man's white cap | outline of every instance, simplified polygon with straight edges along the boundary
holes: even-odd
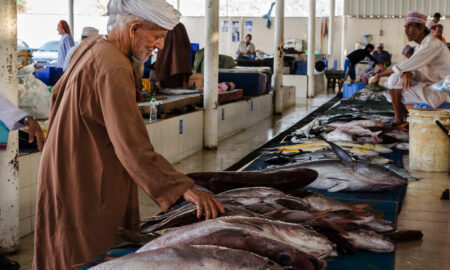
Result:
[[[164,0],[109,0],[108,7],[108,14],[134,15],[154,23],[163,28],[167,30],[171,30],[179,23],[181,14],[172,6]]]
[[[90,37],[93,36],[98,36],[99,34],[99,30],[93,27],[84,27],[82,30],[82,36]]]

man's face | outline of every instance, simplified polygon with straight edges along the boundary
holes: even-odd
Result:
[[[370,54],[373,50],[373,48],[367,48],[367,49],[369,52]]]
[[[136,22],[131,25],[130,33],[131,45],[131,51],[132,55],[136,61],[141,62],[146,62],[148,58],[157,47],[160,51],[164,46],[164,42],[166,35],[168,31],[158,26],[154,25],[152,26],[138,22]]]
[[[440,37],[441,35],[442,37],[443,29],[442,27],[436,27],[435,34]]]
[[[382,53],[383,49],[383,47],[377,47],[377,49],[378,53]]]
[[[436,24],[437,23],[440,21],[440,18],[436,17],[434,17],[433,20]]]
[[[419,28],[415,23],[411,22],[407,24],[405,26],[405,33],[409,41],[414,41],[418,39],[423,33],[425,25],[421,24]]]
[[[246,43],[250,43],[252,39],[252,37],[251,36],[247,36],[246,39]]]

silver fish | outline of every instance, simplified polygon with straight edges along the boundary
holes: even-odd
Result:
[[[305,188],[312,188],[334,192],[346,190],[347,191],[379,191],[391,189],[394,187],[407,185],[407,181],[391,171],[382,166],[362,161],[355,161],[340,147],[333,143],[329,142],[335,152],[339,157],[341,161],[331,160],[323,160],[291,165],[289,166],[296,166],[302,168],[308,168],[316,170],[319,174],[317,179]]]
[[[365,250],[367,250],[379,253],[389,253],[395,251],[395,245],[391,241],[384,237],[372,231],[360,229],[355,231],[349,231],[345,233],[341,234],[344,238],[348,240],[353,244],[355,248]]]
[[[327,140],[330,141],[348,141],[352,142],[353,140],[352,136],[349,134],[345,132],[338,130],[336,130],[329,133],[322,133],[322,137]]]
[[[395,225],[391,222],[383,219],[381,218],[376,218],[371,221],[367,223],[364,224],[364,227],[368,228],[378,233],[382,233],[391,232],[395,230],[396,229]]]
[[[264,270],[268,269],[273,270],[282,270],[283,268],[276,263],[266,258],[247,251],[231,249],[217,246],[197,245],[199,246],[188,246],[158,249],[139,253],[133,253],[96,266],[90,269],[97,270],[109,270],[116,269],[139,270],[157,269],[160,270],[174,270],[221,269],[225,270],[244,269],[248,270],[257,269]]]
[[[138,250],[137,253],[168,247],[175,247],[189,245],[215,245],[242,250],[250,251],[261,256],[269,258],[284,266],[296,267],[302,269],[326,269],[326,263],[313,256],[296,249],[289,245],[260,235],[252,231],[225,226],[218,226],[213,223],[209,226],[204,223],[209,221],[204,221],[198,223],[182,227],[176,230],[171,231],[151,241]]]

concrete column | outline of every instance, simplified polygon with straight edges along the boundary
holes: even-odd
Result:
[[[15,131],[9,133],[8,144],[6,151],[0,151],[0,253],[17,251],[19,244],[19,193],[18,160],[18,133]],[[1,35],[0,44],[0,93],[14,104],[18,102],[17,83],[17,21],[16,0],[3,0],[0,10],[0,37]]]
[[[334,57],[333,53],[334,37],[334,30],[335,10],[335,0],[330,0],[329,20],[328,23],[329,23],[328,28],[328,53],[329,57],[328,62],[329,60],[329,66],[331,63],[331,67],[333,65]]]
[[[347,53],[345,50],[346,44],[346,29],[347,19],[345,15],[343,15],[342,18],[341,27],[342,25],[341,34],[341,55],[340,64],[342,71],[344,68],[344,66]]]
[[[314,96],[315,85],[314,84],[315,57],[315,18],[316,0],[309,0],[309,6],[308,29],[308,51],[307,62],[308,82],[307,97],[313,98]]]
[[[177,10],[180,11],[180,0],[177,0]]]
[[[68,21],[71,32],[72,33],[72,37],[75,37],[74,28],[74,0],[68,0]]]
[[[204,69],[204,148],[209,149],[216,149],[218,142],[218,51],[219,29],[219,0],[205,0],[205,5],[206,9],[205,16],[205,27],[206,31]]]
[[[275,99],[274,114],[282,114],[283,108],[283,94],[282,90],[283,70],[283,54],[284,32],[284,0],[276,0],[275,20],[274,53],[274,83]]]

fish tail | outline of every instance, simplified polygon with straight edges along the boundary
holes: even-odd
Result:
[[[407,131],[406,126],[407,128],[408,123],[403,123],[405,124],[398,125],[397,128],[398,129],[403,131]]]

